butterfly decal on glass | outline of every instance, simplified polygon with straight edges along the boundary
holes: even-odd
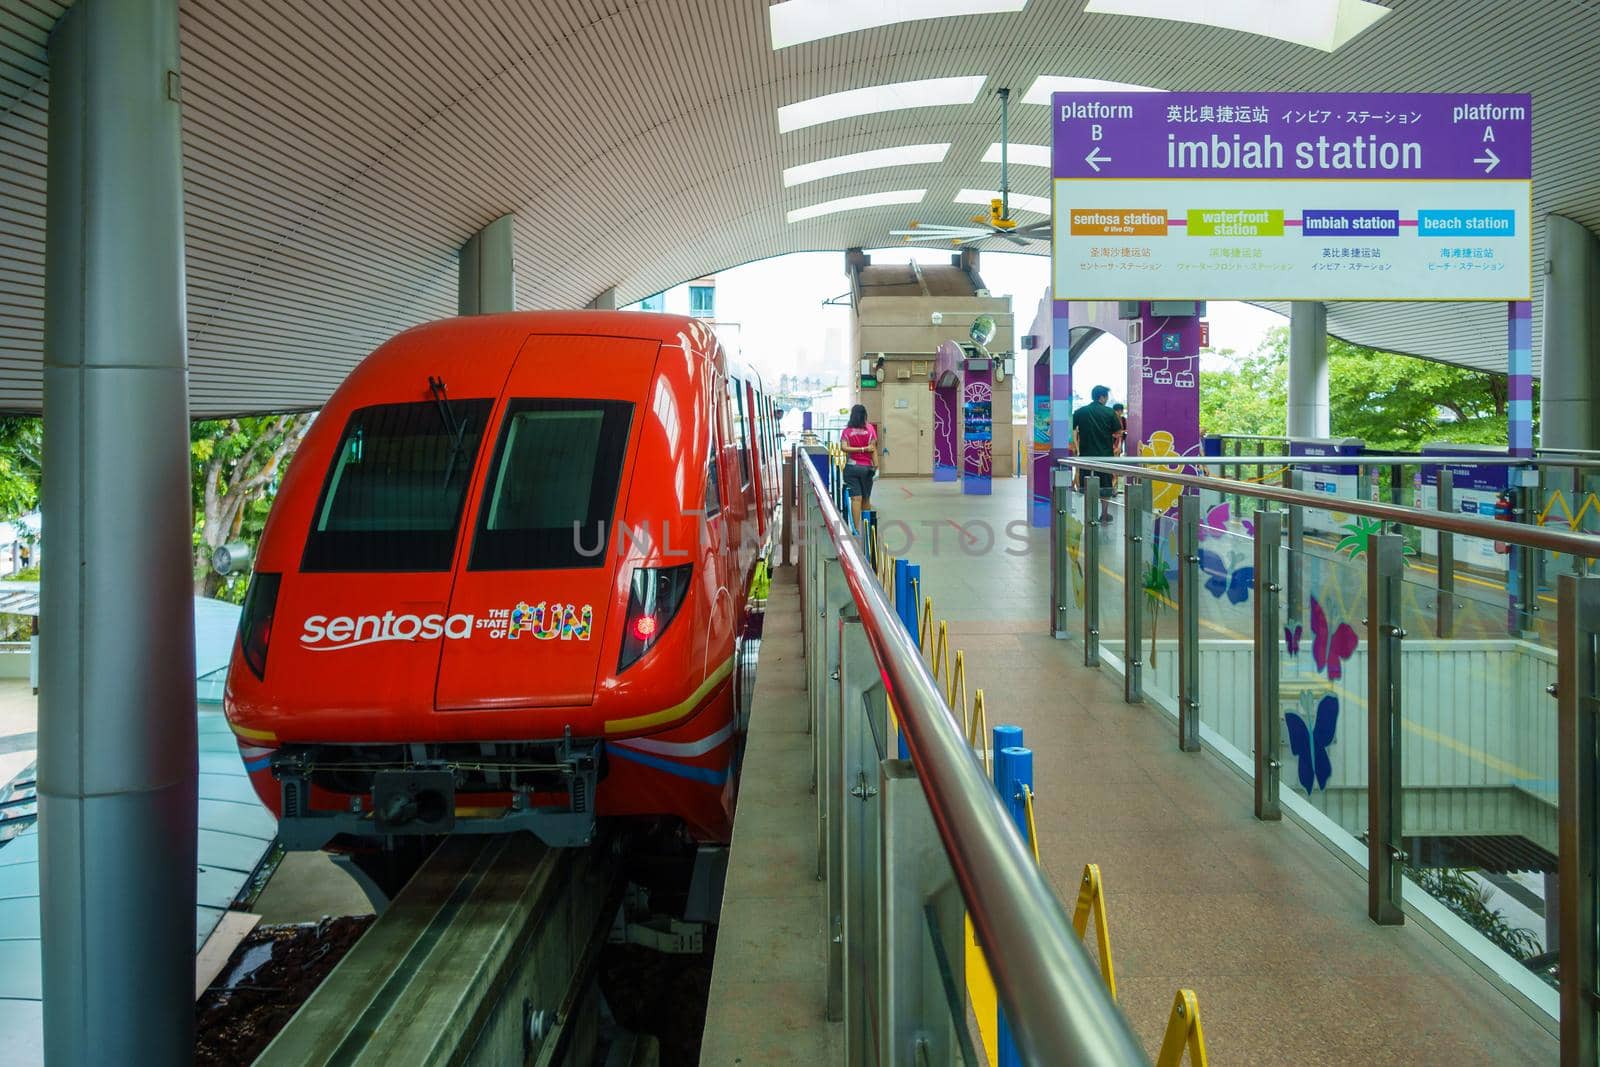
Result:
[[[1225,595],[1231,604],[1240,604],[1248,598],[1254,582],[1254,566],[1242,566],[1231,570],[1221,556],[1203,547],[1199,552],[1201,568],[1206,576],[1204,584],[1209,593],[1219,599]]]
[[[1310,601],[1311,608],[1312,652],[1316,671],[1324,673],[1331,682],[1341,679],[1343,668],[1342,664],[1354,654],[1359,644],[1358,634],[1347,624],[1342,622],[1331,629],[1327,615],[1317,598],[1313,596]],[[1284,631],[1286,648],[1290,655],[1298,655],[1304,633],[1302,626],[1297,624],[1291,628],[1286,626]]]
[[[1339,711],[1339,700],[1334,694],[1326,694],[1317,703],[1312,725],[1308,726],[1305,716],[1299,711],[1285,711],[1285,718],[1291,752],[1298,758],[1298,782],[1309,796],[1316,787],[1326,790],[1326,784],[1332,774],[1332,766],[1327,750],[1335,740]]]
[[[1202,540],[1222,538],[1228,534],[1231,517],[1231,504],[1221,503],[1209,509],[1202,520],[1198,532],[1198,538]],[[1253,537],[1254,533],[1253,523],[1242,518],[1238,523],[1245,537]]]

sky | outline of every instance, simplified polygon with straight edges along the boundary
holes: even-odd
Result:
[[[736,267],[716,275],[716,314],[719,335],[770,382],[785,373],[813,374],[845,385],[850,354],[851,322],[847,296],[849,289],[842,252],[807,252],[776,257]],[[984,250],[979,271],[993,296],[1010,296],[1018,331],[1026,333],[1049,282],[1050,257]],[[1243,356],[1256,348],[1270,329],[1287,322],[1282,316],[1244,303],[1212,301],[1206,317],[1211,325],[1212,353],[1203,355],[1202,366],[1213,368],[1228,364],[1217,352],[1230,349]],[[1113,338],[1103,337],[1078,359],[1074,374],[1075,391],[1085,394],[1094,383],[1110,385],[1115,399],[1126,395],[1127,349]],[[874,263],[949,263],[948,250],[892,248],[869,250]],[[666,312],[688,313],[687,286],[680,286],[666,293]],[[1015,349],[1015,337],[1000,339],[992,349]],[[824,300],[846,297],[842,305],[824,305]]]

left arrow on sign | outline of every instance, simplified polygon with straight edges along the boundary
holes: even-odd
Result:
[[[1091,166],[1097,173],[1101,170],[1099,163],[1107,163],[1112,162],[1112,157],[1100,155],[1098,146],[1095,146],[1085,158],[1085,162]]]
[[[1474,158],[1473,162],[1484,165],[1486,174],[1491,173],[1499,163],[1499,158],[1491,148],[1485,148],[1483,155]]]

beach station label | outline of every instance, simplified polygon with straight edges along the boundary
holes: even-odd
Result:
[[[1527,300],[1531,298],[1531,99],[1523,94],[1107,93],[1056,93],[1053,99],[1054,286],[1058,296],[1079,299]]]

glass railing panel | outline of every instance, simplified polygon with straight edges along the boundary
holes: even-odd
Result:
[[[1081,492],[1074,490],[1067,493],[1067,514],[1063,517],[1065,525],[1064,558],[1055,562],[1064,578],[1062,584],[1062,602],[1065,609],[1057,623],[1057,629],[1065,632],[1069,639],[1081,641],[1083,634],[1083,611],[1086,577],[1084,568],[1085,502]]]
[[[1142,596],[1142,633],[1141,638],[1142,686],[1147,700],[1176,713],[1178,691],[1179,625],[1178,600],[1179,594],[1177,501],[1156,482],[1157,503],[1170,503],[1170,511],[1139,511],[1134,515],[1143,539],[1143,567],[1135,586],[1136,595]]]
[[[1248,764],[1253,750],[1254,608],[1257,593],[1254,564],[1254,503],[1247,498],[1243,514],[1232,504],[1220,504],[1201,510],[1198,537],[1200,562],[1197,595],[1198,670],[1200,718],[1233,751],[1225,753],[1241,766]]]
[[[1529,966],[1549,979],[1549,967],[1538,967],[1538,957],[1555,952],[1554,913],[1558,847],[1557,703],[1546,690],[1557,679],[1555,649],[1521,626],[1502,577],[1485,568],[1457,568],[1454,591],[1435,595],[1435,612],[1406,611],[1401,656],[1401,834],[1408,878],[1493,944],[1516,967]],[[1458,559],[1487,560],[1493,556],[1493,544],[1457,536]]]
[[[966,945],[947,943],[938,907],[931,903],[925,906],[923,928],[927,948],[937,965],[942,998],[949,1014],[952,1062],[965,1067],[976,1067],[988,1063],[987,1059],[980,1060],[976,1050],[981,1041],[976,1020],[971,1013],[966,989],[957,971],[966,954]]]
[[[1340,836],[1342,845],[1353,849],[1366,828],[1366,800],[1368,777],[1367,710],[1367,557],[1372,532],[1357,529],[1336,540],[1322,531],[1307,531],[1302,545],[1287,548],[1284,554],[1277,723],[1279,742],[1276,757],[1281,769],[1279,797],[1286,807],[1303,805],[1325,817],[1315,821],[1320,832]]]
[[[1101,520],[1089,535],[1097,538],[1098,565],[1100,650],[1103,656],[1113,656],[1119,664],[1125,661],[1125,620],[1124,602],[1127,584],[1124,574],[1125,529],[1124,480],[1118,479],[1118,496],[1102,502]]]

